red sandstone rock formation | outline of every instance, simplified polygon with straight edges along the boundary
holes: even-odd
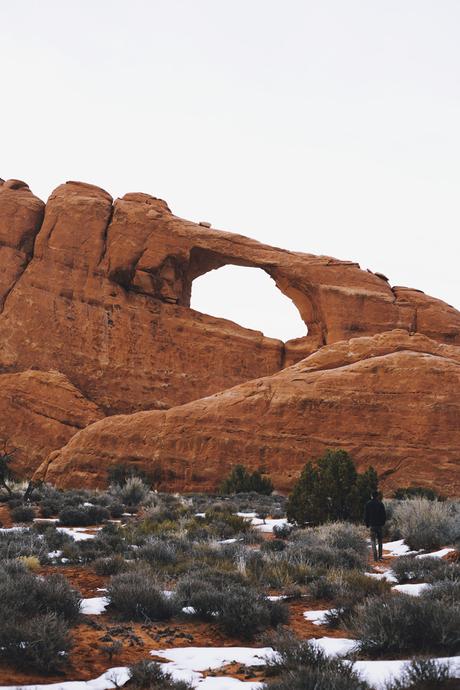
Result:
[[[8,442],[8,450],[15,449],[14,457],[14,469],[20,476],[30,477],[39,464],[44,461],[52,450],[64,445],[78,431],[98,420],[103,416],[95,404],[85,399],[77,389],[59,372],[42,372],[29,370],[20,373],[4,374],[0,376],[0,437],[3,442]]]
[[[436,355],[436,368],[429,382],[424,368],[429,352],[422,356],[407,334],[425,334],[435,343],[460,344],[460,313],[442,302],[408,288],[391,288],[384,275],[361,270],[357,264],[328,257],[290,252],[264,245],[238,235],[212,229],[175,217],[164,202],[145,194],[128,194],[114,202],[103,189],[73,181],[57,188],[44,207],[23,182],[11,181],[0,185],[0,254],[2,258],[0,280],[0,372],[11,374],[30,369],[61,372],[81,395],[82,406],[100,416],[151,410],[163,410],[196,400],[195,404],[165,413],[146,413],[149,419],[182,419],[180,409],[206,410],[202,398],[245,382],[255,411],[260,381],[290,381],[287,367],[310,355],[323,358],[346,349],[353,352],[363,336],[382,334],[395,345],[395,338],[404,342],[410,357],[400,354],[400,372],[408,371],[428,382],[421,388],[435,403],[445,384],[444,372],[453,366],[448,358]],[[271,276],[280,290],[294,301],[308,329],[307,337],[283,343],[225,320],[198,313],[189,308],[192,281],[197,277],[227,263],[261,268]],[[216,414],[212,406],[194,425],[185,425],[183,433],[169,433],[164,458],[149,435],[136,436],[131,450],[113,451],[117,459],[152,458],[172,466],[181,488],[190,484],[184,468],[201,475],[207,488],[216,483],[215,462],[230,463],[231,431],[237,423],[223,411],[221,432],[206,446],[202,434]],[[318,453],[324,444],[353,448],[364,463],[368,456],[356,446],[356,431],[349,417],[351,401],[374,384],[364,360],[347,365],[335,365],[336,387],[347,398],[329,408],[322,402],[314,436],[325,440],[306,448]],[[276,469],[275,453],[267,445],[284,436],[284,415],[271,417],[274,428],[269,433],[252,413],[244,411],[258,425],[242,429],[251,437],[242,456],[254,466],[264,461],[283,487],[289,484]],[[396,426],[378,461],[381,467],[395,469],[395,457],[405,467],[426,456],[433,459],[428,434],[412,449],[408,425],[398,437]],[[100,462],[106,451],[94,433],[119,422],[113,417],[91,429],[99,477],[93,477],[82,455],[70,481],[102,482],[105,472]],[[380,406],[369,427],[357,425],[361,436],[386,429],[388,417]],[[398,388],[394,393],[395,410],[406,401],[411,409],[419,405],[421,419],[427,410],[419,395],[415,400]],[[292,437],[279,457],[293,470],[298,467],[298,449]],[[69,461],[66,448],[49,464],[49,476],[64,481],[61,469]],[[334,409],[348,432],[335,437],[329,433]],[[355,409],[371,410],[377,390]],[[57,434],[45,447],[57,449],[64,443]],[[139,416],[126,417],[122,423],[137,429]],[[348,367],[354,369],[350,384],[342,390],[339,381],[348,381]],[[34,459],[44,451],[33,451],[35,441],[31,440],[27,449]],[[452,455],[456,441],[453,434],[445,439]],[[293,408],[291,412],[302,426],[305,417]],[[22,412],[15,411],[11,418],[22,420]],[[454,390],[447,389],[455,410]],[[0,421],[0,437],[8,431]],[[323,371],[319,379],[333,375]]]
[[[165,411],[157,411],[107,418],[85,429],[73,437],[66,447],[55,453],[37,474],[60,486],[72,486],[76,481],[86,486],[101,486],[104,480],[99,469],[128,460],[144,470],[161,470],[164,477],[163,486],[172,491],[214,489],[237,461],[255,469],[262,465],[269,470],[276,487],[285,490],[289,488],[307,460],[319,456],[328,448],[343,448],[349,451],[363,470],[371,463],[376,466],[386,489],[416,482],[454,495],[460,492],[460,348],[439,344],[421,335],[410,336],[401,330],[370,337],[358,338],[328,346],[298,363],[274,375],[254,380],[206,398]]]

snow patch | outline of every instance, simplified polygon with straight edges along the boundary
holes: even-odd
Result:
[[[101,597],[95,597],[82,599],[80,609],[80,613],[87,615],[99,615],[105,612],[106,608],[109,603],[109,599],[103,596]]]
[[[408,660],[367,660],[363,661],[358,661],[354,663],[354,669],[370,684],[378,690],[384,690],[387,683],[399,677],[405,665],[411,662]],[[442,663],[449,663],[452,675],[455,677],[460,677],[460,656],[455,657],[439,658],[435,660]]]
[[[432,586],[428,583],[418,583],[416,584],[400,584],[393,587],[392,586],[392,590],[395,590],[399,592],[413,596],[418,596],[425,590],[430,588]]]
[[[306,611],[302,614],[306,619],[312,622],[316,625],[321,625],[325,624],[327,620],[326,615],[331,611],[328,609],[324,610],[320,610]]]
[[[418,558],[424,558],[428,557],[435,558],[442,558],[452,551],[456,551],[454,550],[456,549],[447,547],[440,550],[433,552],[425,554],[420,554],[415,557]]]

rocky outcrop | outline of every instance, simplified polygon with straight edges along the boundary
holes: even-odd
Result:
[[[166,421],[173,418],[177,411],[161,412],[194,401],[248,382],[276,380],[298,362],[356,346],[364,338],[398,331],[398,338],[424,334],[433,344],[460,345],[460,313],[445,303],[408,288],[392,288],[384,275],[361,270],[358,264],[329,257],[290,252],[174,217],[166,203],[147,194],[128,194],[114,201],[104,189],[78,182],[69,182],[55,189],[45,207],[23,183],[15,180],[0,184],[0,253],[3,259],[0,280],[0,382],[4,376],[32,369],[43,372],[60,371],[98,415],[134,414],[123,422],[137,429],[138,411]],[[189,308],[193,279],[228,263],[259,268],[271,276],[279,289],[294,303],[305,323],[306,337],[284,343],[225,320],[199,313]],[[199,429],[185,424],[187,440],[177,441],[171,431],[171,450],[177,442],[177,459],[157,458],[177,474],[177,485],[186,486],[182,463],[196,462],[203,446],[202,431],[207,425],[200,416]],[[250,464],[273,461],[261,457],[270,447],[258,436],[259,421],[251,433],[252,451],[244,451]],[[90,477],[82,456],[71,481],[78,483],[80,477]],[[212,459],[208,469],[198,471],[206,487],[213,485]],[[157,450],[145,436],[140,461]],[[360,385],[366,390],[364,361],[346,365],[360,369]],[[388,461],[405,453],[406,440],[395,456],[388,446]],[[59,459],[50,463],[50,475],[59,476]],[[58,449],[63,441],[57,435],[48,447]],[[120,420],[110,419],[93,429],[103,429]],[[218,446],[214,448],[215,458],[228,457]],[[359,395],[362,389],[350,387],[345,395]],[[413,352],[414,337],[406,342],[407,352]],[[440,389],[433,374],[433,395]],[[190,449],[182,456],[182,445],[189,443]],[[419,351],[411,355],[421,364]],[[255,404],[258,395],[251,393],[250,400]],[[331,369],[341,375],[342,365]],[[284,435],[282,426],[272,434]],[[137,452],[125,457],[135,461]],[[65,450],[55,458],[65,458]]]
[[[213,490],[235,463],[242,462],[254,469],[262,466],[268,469],[277,489],[288,490],[306,461],[319,455],[329,448],[343,448],[349,451],[362,469],[375,465],[386,489],[416,483],[434,487],[449,495],[458,495],[460,488],[460,348],[439,344],[426,337],[399,330],[370,337],[358,338],[324,347],[306,359],[274,375],[251,381],[212,396],[166,411],[157,411],[107,418],[78,433],[65,448],[55,453],[37,475],[61,486],[72,486],[76,482],[88,486],[100,486],[105,480],[100,468],[128,461],[163,478],[161,487],[168,490]]]
[[[79,391],[59,372],[42,372],[30,370],[15,374],[5,374],[0,377],[0,448],[9,451],[16,449],[13,455],[15,472],[21,477],[30,477],[39,464],[47,458],[51,451],[64,445],[78,431],[98,420],[103,416],[95,404],[85,399]]]

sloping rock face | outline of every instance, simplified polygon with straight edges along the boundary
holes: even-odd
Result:
[[[2,433],[1,438],[7,452],[15,449],[13,466],[18,475],[24,477],[31,477],[36,468],[51,451],[64,445],[78,431],[102,418],[102,414],[95,404],[85,399],[79,391],[59,372],[29,371],[13,374],[3,374],[0,378],[0,416]]]
[[[106,191],[85,183],[69,182],[55,189],[45,206],[20,180],[0,182],[0,373],[2,377],[32,369],[42,372],[59,371],[98,416],[167,410],[247,382],[252,387],[313,354],[343,342],[352,349],[357,340],[402,329],[406,334],[425,334],[434,344],[460,345],[460,313],[444,303],[415,290],[391,287],[383,275],[361,270],[357,264],[323,256],[296,253],[270,247],[241,236],[208,228],[173,216],[165,202],[145,194],[128,194],[114,202]],[[270,275],[280,290],[294,302],[306,325],[306,337],[284,343],[225,320],[201,314],[189,308],[192,285],[194,278],[227,264],[258,267]],[[201,429],[188,426],[182,442],[190,444],[190,454],[201,451]],[[247,463],[260,464],[262,440],[258,436],[259,421],[251,432],[254,456]],[[217,437],[213,464],[227,457]],[[145,456],[153,457],[158,450],[144,438]],[[173,461],[168,473],[176,472],[178,485],[185,481]],[[60,449],[62,438],[57,435],[46,448]],[[0,421],[0,439],[11,433],[4,421]],[[205,486],[212,486],[212,466],[203,480]],[[178,446],[176,460],[190,462]],[[75,483],[87,475],[87,469],[69,480]],[[159,414],[158,419],[173,419],[175,412]],[[34,459],[46,449],[34,453],[31,440],[29,450]],[[90,481],[100,482],[106,471],[99,465],[100,477]],[[272,432],[283,436],[282,425]],[[50,477],[60,461],[53,461]],[[135,426],[136,416],[125,418]]]
[[[271,376],[254,380],[217,394],[167,411],[155,411],[108,418],[78,433],[65,448],[51,456],[37,475],[61,486],[72,486],[75,482],[94,487],[104,481],[100,468],[127,461],[164,478],[160,486],[171,491],[214,489],[237,461],[255,469],[264,465],[279,490],[289,489],[306,460],[320,456],[327,448],[343,448],[349,451],[362,470],[371,464],[377,467],[385,489],[416,483],[437,488],[450,495],[458,495],[460,488],[460,348],[439,344],[421,335],[409,336],[404,330],[354,339],[325,347],[299,363]]]

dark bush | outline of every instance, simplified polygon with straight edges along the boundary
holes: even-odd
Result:
[[[66,578],[58,574],[54,574],[45,578],[37,577],[25,568],[15,566],[12,572],[10,565],[0,567],[0,610],[5,618],[11,615],[15,617],[32,617],[39,614],[53,613],[58,615],[70,623],[75,623],[79,616],[81,598],[77,591],[71,588]]]
[[[394,594],[370,599],[358,607],[349,625],[350,629],[360,641],[359,645],[362,652],[369,655],[427,653],[438,652],[448,654],[457,654],[460,644],[460,604],[447,607],[444,601],[434,600],[426,596],[412,597],[404,594],[398,595]]]
[[[32,670],[43,673],[59,671],[66,661],[68,653],[71,647],[71,640],[68,626],[62,618],[51,612],[40,616],[20,618],[13,616],[6,618],[0,618],[0,655],[10,664],[21,670]]]
[[[372,491],[377,488],[377,474],[371,466],[364,474],[358,474],[355,467],[354,462],[347,452],[342,450],[329,450],[314,464],[310,462],[306,464],[289,497],[286,510],[289,522],[304,525],[308,523],[317,524],[339,520],[362,521],[364,506]]]
[[[28,523],[32,522],[35,516],[35,511],[32,507],[24,505],[20,505],[15,507],[10,510],[10,515],[13,522],[18,523]]]
[[[45,499],[40,502],[40,511],[41,517],[46,518],[50,518],[56,516],[62,510],[63,506],[63,502],[62,498],[58,499]]]
[[[66,526],[87,526],[91,525],[91,521],[88,512],[85,508],[81,507],[75,507],[69,506],[62,509],[59,514],[59,521],[61,525]]]
[[[264,477],[261,472],[257,470],[251,473],[242,465],[238,463],[232,470],[228,478],[223,481],[220,488],[223,494],[237,494],[243,492],[255,492],[260,494],[269,495],[273,492],[274,487],[269,477]]]
[[[435,500],[444,500],[436,491],[431,488],[418,486],[414,486],[412,487],[399,488],[393,493],[393,498],[397,500],[404,500],[414,498],[423,498],[434,501]]]
[[[107,508],[97,505],[90,505],[88,506],[68,506],[62,509],[59,514],[59,521],[62,526],[88,526],[102,523],[111,517]]]
[[[121,555],[117,554],[116,555],[94,560],[93,564],[93,568],[97,575],[108,576],[115,575],[126,570],[129,566]]]
[[[50,552],[55,551],[62,550],[66,546],[75,545],[74,539],[68,534],[57,529],[53,526],[48,525],[44,531],[43,536],[46,543],[47,547]]]
[[[123,514],[125,511],[125,509],[122,503],[118,502],[113,502],[115,503],[110,503],[107,507],[109,511],[112,518],[115,519],[121,518]]]
[[[278,525],[276,523],[273,528],[273,533],[276,538],[281,539],[287,539],[290,535],[292,531],[292,526],[286,523]]]
[[[284,551],[286,548],[286,543],[279,539],[276,539],[268,541],[264,541],[261,546],[261,550],[264,552],[273,553]]]
[[[168,620],[179,611],[174,597],[169,598],[159,589],[155,580],[149,570],[134,570],[115,575],[111,578],[107,594],[110,604],[123,619],[128,620],[153,621]]]

